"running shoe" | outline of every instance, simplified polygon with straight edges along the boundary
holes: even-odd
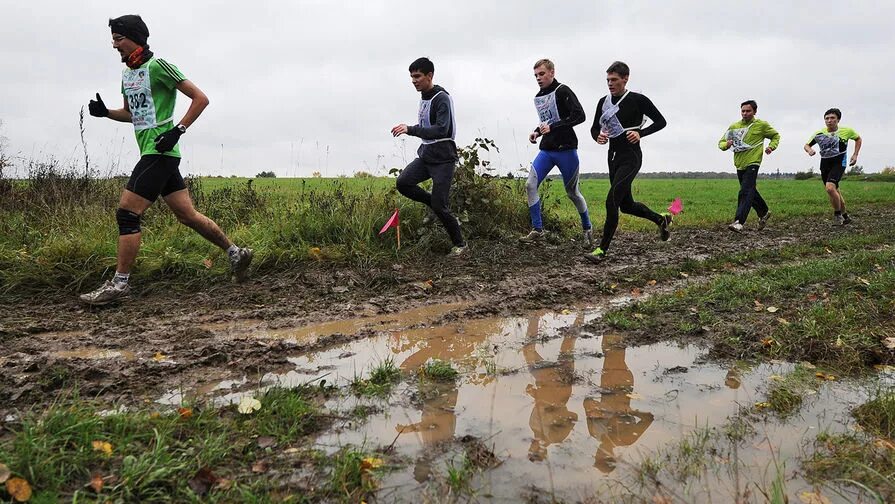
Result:
[[[589,262],[597,264],[603,262],[606,258],[606,252],[602,248],[598,247],[595,250],[588,254],[585,254],[584,257]]]
[[[758,230],[763,230],[766,226],[771,213],[769,209],[764,215],[759,218],[758,226]]]
[[[253,250],[249,248],[239,248],[236,254],[233,255],[230,259],[231,272],[237,281],[242,281],[246,279],[248,269],[253,257]]]
[[[119,282],[105,281],[100,287],[93,291],[79,296],[80,300],[90,305],[97,306],[103,306],[126,297],[130,295],[130,287],[128,283],[124,282]]]
[[[448,257],[458,257],[466,255],[468,252],[468,245],[461,246],[453,246],[448,254]]]
[[[669,241],[671,232],[669,229],[673,222],[673,218],[671,214],[667,213],[661,213],[662,221],[658,226],[659,228],[659,236],[662,241]]]
[[[519,241],[525,243],[532,243],[537,242],[543,239],[546,235],[546,231],[542,230],[533,229],[530,233],[522,237],[520,237]]]
[[[843,225],[846,225],[851,223],[853,221],[847,213],[843,213],[845,214],[842,214],[843,220]]]
[[[593,246],[593,234],[592,229],[587,229],[583,231],[583,240],[585,244],[589,247]]]
[[[842,226],[845,224],[845,220],[843,216],[841,214],[835,215],[834,213],[833,221],[833,225],[839,227],[837,226]]]
[[[739,233],[743,232],[744,227],[739,221],[735,221],[729,225],[728,228],[732,231]]]

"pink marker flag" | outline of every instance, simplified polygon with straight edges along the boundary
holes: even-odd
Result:
[[[391,228],[396,228],[397,238],[397,248],[400,249],[400,223],[399,210],[397,207],[394,212],[382,228],[378,234],[381,235]]]
[[[682,199],[678,197],[671,204],[668,208],[668,210],[672,215],[676,215],[683,211]]]

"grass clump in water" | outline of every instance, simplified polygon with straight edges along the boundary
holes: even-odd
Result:
[[[392,357],[388,357],[373,368],[366,379],[356,376],[350,385],[352,391],[357,395],[379,397],[387,396],[401,379],[401,371],[396,364]]]
[[[427,362],[421,367],[419,372],[421,376],[430,380],[446,382],[453,381],[459,376],[459,372],[455,369],[453,367],[450,362],[438,359],[432,359]]]

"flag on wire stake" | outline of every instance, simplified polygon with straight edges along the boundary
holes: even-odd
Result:
[[[682,202],[681,198],[677,197],[671,204],[668,208],[668,210],[672,215],[676,215],[682,212],[683,208]]]
[[[399,210],[397,207],[394,212],[382,228],[378,234],[381,235],[391,228],[396,228],[397,242],[397,249],[400,249],[401,244],[400,237],[400,223]]]

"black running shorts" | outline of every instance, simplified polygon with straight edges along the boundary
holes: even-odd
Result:
[[[839,183],[844,175],[846,168],[846,158],[845,154],[840,154],[839,156],[821,159],[820,166],[821,177],[824,184],[833,182],[838,189]]]
[[[183,178],[179,171],[180,158],[162,155],[152,154],[142,156],[133,171],[126,185],[126,189],[148,200],[153,202],[160,196],[164,197],[172,193],[186,188]]]

